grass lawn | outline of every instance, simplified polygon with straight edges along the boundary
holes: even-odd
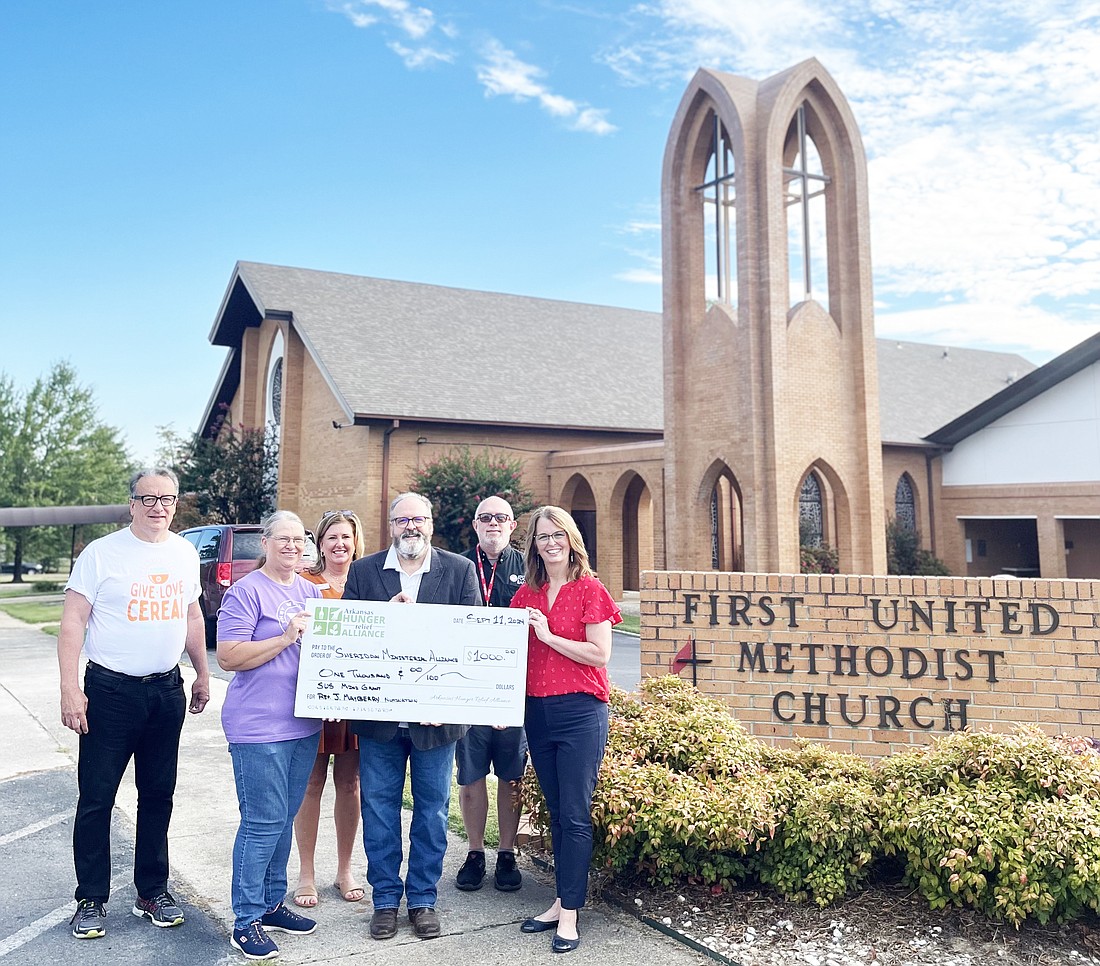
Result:
[[[497,784],[495,776],[491,774],[486,779],[488,798],[488,811],[485,835],[485,844],[489,847],[496,847],[499,842],[499,831],[497,815]],[[448,829],[466,839],[459,801],[459,788],[457,781],[453,779],[448,820]],[[409,779],[407,777],[404,790],[402,805],[404,809],[411,809],[413,804]]]
[[[31,593],[34,589],[34,585],[27,583],[14,584],[6,582],[0,585],[0,598],[12,598]]]
[[[65,580],[55,578],[29,579],[22,583],[15,584],[8,580],[0,584],[0,599],[7,598],[13,598],[28,594],[59,593],[63,592]]]
[[[615,630],[636,635],[640,635],[640,617],[636,615],[623,615],[621,624],[615,625]]]
[[[14,602],[0,605],[0,610],[17,619],[32,624],[40,624],[60,621],[63,605],[59,603],[37,602]]]

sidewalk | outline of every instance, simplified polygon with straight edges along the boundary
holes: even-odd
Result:
[[[329,883],[335,874],[335,838],[331,819],[322,818],[318,846],[320,903],[315,912],[320,927],[312,937],[279,937],[283,964],[341,964],[401,961],[409,966],[461,963],[470,966],[543,962],[550,958],[550,935],[521,936],[517,923],[549,906],[554,894],[552,877],[521,857],[524,882],[519,893],[497,893],[488,876],[485,888],[473,894],[456,891],[453,880],[466,854],[465,840],[451,835],[438,902],[444,935],[427,943],[414,938],[402,914],[397,938],[383,942],[371,941],[366,933],[371,911],[369,897],[357,905],[343,902]],[[212,678],[212,700],[203,715],[188,715],[181,744],[179,776],[171,838],[173,884],[180,895],[208,913],[225,930],[227,963],[246,962],[228,946],[231,847],[238,817],[231,765],[220,723],[220,711],[226,688],[224,681]],[[0,763],[0,782],[24,773],[73,768],[76,758],[77,736],[59,723],[55,639],[0,613],[0,732],[5,738]],[[574,960],[596,958],[602,964],[701,964],[709,960],[612,908],[597,903],[580,914],[583,943]],[[132,779],[125,778],[117,804],[132,824],[137,810]],[[332,816],[331,782],[327,783],[322,815]],[[298,859],[291,855],[289,881],[293,889]],[[365,886],[365,858],[356,868]],[[187,687],[194,674],[185,667]]]

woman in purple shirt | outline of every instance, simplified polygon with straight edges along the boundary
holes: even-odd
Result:
[[[322,596],[318,587],[297,575],[306,540],[303,522],[290,511],[277,511],[265,522],[262,541],[265,558],[261,566],[232,585],[226,593],[218,617],[217,660],[222,669],[234,671],[223,706],[222,723],[230,747],[241,818],[232,855],[232,904],[235,920],[230,944],[251,959],[271,959],[279,955],[278,947],[267,935],[268,930],[307,935],[315,930],[316,922],[292,911],[283,902],[287,889],[287,864],[292,842],[293,820],[302,801],[317,751],[322,721],[294,717],[294,705],[301,636],[307,625],[306,600]]]

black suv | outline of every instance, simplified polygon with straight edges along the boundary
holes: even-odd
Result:
[[[262,552],[261,540],[263,529],[261,525],[219,525],[190,528],[179,533],[198,550],[200,564],[201,606],[205,622],[207,647],[216,647],[217,613],[226,589],[234,582],[254,569]],[[307,545],[304,555],[307,567],[317,560],[317,550],[312,534],[307,531]]]

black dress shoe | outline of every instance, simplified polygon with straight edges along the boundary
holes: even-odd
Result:
[[[521,932],[526,933],[538,933],[557,928],[558,920],[548,921],[544,921],[533,918],[527,918],[521,925]]]
[[[568,953],[576,950],[579,946],[581,941],[579,936],[575,939],[566,939],[560,936],[555,932],[552,942],[551,949],[552,953]]]
[[[371,937],[376,940],[383,940],[393,938],[397,931],[397,908],[383,908],[374,910],[370,921],[369,932]]]

